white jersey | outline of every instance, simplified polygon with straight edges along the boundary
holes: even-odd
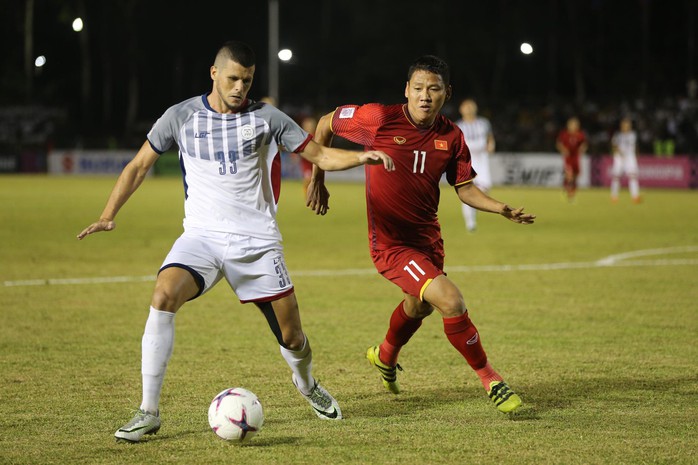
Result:
[[[471,153],[486,153],[488,138],[492,131],[490,122],[485,118],[479,117],[472,121],[466,121],[462,119],[458,120],[456,124],[462,131],[466,142]]]
[[[478,117],[472,121],[466,121],[460,118],[456,123],[463,133],[465,141],[470,151],[472,168],[476,171],[477,175],[473,181],[480,189],[488,190],[492,187],[492,183],[489,162],[489,154],[487,150],[488,139],[492,132],[491,125],[487,119],[482,117]]]
[[[614,157],[612,171],[613,176],[619,176],[623,173],[630,175],[637,175],[638,171],[638,164],[636,156],[636,141],[637,137],[635,131],[623,132],[618,131],[612,138],[612,144],[614,147]]]
[[[281,236],[276,220],[276,214],[280,183],[280,167],[279,144],[293,151],[301,151],[312,138],[289,117],[271,105],[249,101],[241,111],[231,114],[218,113],[210,107],[206,94],[186,100],[169,108],[156,122],[147,136],[151,146],[158,154],[167,151],[175,141],[179,147],[179,157],[183,176],[185,196],[185,209],[184,228],[196,228],[281,241]]]
[[[617,152],[622,156],[635,156],[636,152],[636,141],[637,137],[635,131],[622,132],[618,131],[620,132],[616,132],[612,138],[612,145],[617,148]]]

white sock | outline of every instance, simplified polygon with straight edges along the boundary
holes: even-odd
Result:
[[[174,343],[174,321],[175,313],[157,310],[151,306],[149,316],[147,320],[142,340],[142,371],[143,397],[140,409],[152,413],[158,413],[160,395],[167,365],[172,354]]]
[[[620,179],[617,177],[613,177],[611,183],[611,197],[613,198],[617,198],[619,194],[620,186]]]
[[[476,226],[476,210],[473,208],[465,204],[462,204],[462,211],[466,226],[467,229],[470,230],[474,229]]]
[[[628,182],[630,194],[633,199],[638,198],[640,194],[639,185],[638,179],[635,177],[631,177]]]
[[[280,351],[295,376],[296,382],[300,391],[305,394],[309,394],[315,384],[315,380],[311,374],[312,366],[312,351],[310,347],[309,342],[306,337],[303,347],[299,350],[293,351],[280,346]]]

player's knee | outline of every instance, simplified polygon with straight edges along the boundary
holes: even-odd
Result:
[[[423,302],[423,304],[416,307],[415,311],[414,313],[417,318],[421,318],[422,319],[427,317],[432,314],[434,310],[433,306],[430,305],[425,302]]]
[[[418,301],[415,299],[411,300],[405,300],[403,304],[403,309],[409,318],[422,319],[432,314],[434,309],[432,305],[425,301]]]
[[[155,308],[164,311],[176,312],[184,302],[180,296],[178,296],[176,292],[164,286],[156,286],[152,299],[151,305]]]
[[[463,297],[458,293],[452,293],[445,296],[440,304],[439,308],[440,312],[443,317],[456,317],[464,314],[467,310]]]
[[[305,343],[305,336],[302,330],[298,329],[296,330],[290,331],[283,333],[280,341],[279,342],[284,348],[294,351],[301,350]]]

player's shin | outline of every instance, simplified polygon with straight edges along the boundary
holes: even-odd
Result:
[[[379,357],[382,362],[389,366],[395,366],[397,363],[398,356],[401,349],[410,339],[416,332],[422,324],[422,319],[414,319],[409,317],[404,310],[404,301],[402,301],[394,310],[391,316],[389,328],[384,341],[379,347]]]
[[[174,343],[174,321],[175,313],[163,311],[150,307],[150,312],[146,323],[142,341],[142,369],[143,397],[140,409],[157,415],[160,395],[167,365],[172,354]]]
[[[312,375],[312,350],[306,336],[303,346],[298,350],[293,350],[280,346],[280,351],[283,357],[292,371],[298,388],[301,392],[307,395],[314,388],[315,381]]]
[[[485,389],[489,389],[490,382],[502,380],[501,376],[494,370],[488,362],[486,353],[482,346],[478,331],[466,312],[462,315],[455,317],[443,318],[444,331],[448,339],[455,349],[459,351],[479,377]]]

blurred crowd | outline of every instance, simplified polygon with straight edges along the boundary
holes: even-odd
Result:
[[[640,154],[653,154],[659,156],[671,156],[677,154],[698,155],[698,99],[682,97],[658,99],[639,99],[628,101],[587,102],[581,105],[566,103],[552,103],[540,105],[524,105],[514,102],[503,105],[488,106],[485,101],[480,105],[481,115],[490,119],[497,141],[497,152],[555,152],[556,136],[569,117],[577,115],[589,140],[589,153],[593,155],[609,154],[611,137],[616,130],[621,117],[629,116],[638,135],[639,149]],[[454,120],[458,114],[450,115]]]
[[[503,104],[491,104],[485,101],[478,102],[481,116],[488,118],[491,122],[497,142],[497,152],[556,152],[555,141],[558,133],[570,116],[578,116],[589,140],[589,154],[594,155],[609,154],[611,137],[617,129],[620,118],[630,116],[638,136],[640,153],[660,156],[685,155],[698,156],[698,99],[686,97],[657,99],[642,99],[600,102],[588,101],[579,106],[568,102],[542,104],[514,102]],[[62,130],[70,124],[70,120],[63,110],[36,106],[24,107],[0,108],[0,152],[7,153],[29,148],[49,151],[54,146],[64,148],[65,143],[76,139],[63,137]],[[84,137],[79,139],[79,146],[92,149],[121,148],[128,149],[138,147],[153,121],[138,126],[140,133],[126,135],[122,137]],[[313,115],[309,109],[286,108],[281,108],[300,122],[304,117]],[[458,117],[458,102],[453,99],[444,109],[444,114],[455,121]]]

